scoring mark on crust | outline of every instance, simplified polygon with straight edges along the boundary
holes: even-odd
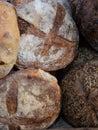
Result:
[[[66,13],[64,8],[63,7],[63,6],[58,3],[57,4],[57,9],[56,16],[54,22],[53,27],[48,35],[47,35],[43,50],[41,54],[43,57],[45,55],[54,42],[55,38],[57,37],[57,33],[59,29],[63,22],[63,20],[65,16]]]
[[[18,93],[18,89],[17,82],[13,81],[10,88],[7,93],[6,98],[6,102],[7,108],[9,115],[12,115],[16,113],[17,109],[17,102],[18,98],[17,100]]]
[[[24,20],[19,17],[18,20],[20,32],[22,34],[26,33],[24,34],[32,34],[40,38],[45,38],[46,34],[42,31],[34,26],[33,24],[29,24],[28,22]]]

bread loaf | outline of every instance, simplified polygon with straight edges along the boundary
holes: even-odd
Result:
[[[63,98],[62,105],[62,111],[67,121],[71,124],[76,127],[98,127],[98,56],[97,58],[87,62],[84,66],[80,67],[81,66],[76,67],[78,66],[75,67],[67,73],[63,79],[61,84],[62,92],[62,100]]]
[[[19,31],[17,21],[15,10],[13,6],[6,2],[0,1],[0,79],[2,78],[9,73],[9,72],[12,68],[16,61],[18,51],[19,43]]]
[[[95,1],[91,0],[69,0],[72,8],[73,12],[75,12],[73,17],[74,17],[76,22],[79,29],[79,30],[88,42],[94,49],[98,51],[98,0],[93,0]],[[77,1],[77,3],[76,4],[72,4],[75,3],[75,2]]]
[[[20,42],[20,46],[17,61],[17,66],[20,68],[28,68],[26,67],[40,68],[46,71],[52,71],[60,69],[66,67],[73,59],[76,53],[78,42],[78,32],[75,24],[71,16],[70,10],[67,1],[63,2],[62,0],[53,1],[55,0],[28,0],[14,0],[13,4],[15,5],[19,19],[19,27],[21,35]]]
[[[4,127],[2,126],[9,128],[6,130],[28,130],[43,129],[49,127],[55,120],[58,116],[60,111],[61,101],[61,93],[60,88],[57,83],[57,80],[51,75],[39,69],[40,70],[25,69],[27,70],[21,70],[7,76],[7,77],[0,80],[0,118],[1,126]]]

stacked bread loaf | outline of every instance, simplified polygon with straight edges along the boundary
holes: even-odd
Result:
[[[57,117],[59,113],[61,106],[60,102],[61,98],[61,92],[59,87],[55,78],[49,74],[39,69],[37,70],[29,69],[24,70],[18,71],[8,76],[0,81],[0,116],[1,128],[6,127],[6,129],[11,130],[32,130],[46,128],[52,124]],[[6,125],[6,126],[3,125],[7,124]]]
[[[56,79],[47,72],[42,71],[53,71],[62,68],[66,67],[73,59],[76,54],[78,45],[78,33],[77,28],[71,16],[71,12],[68,6],[67,1],[63,2],[62,0],[56,1],[50,0],[46,1],[40,0],[6,0],[0,2],[1,6],[0,7],[0,13],[1,13],[0,17],[1,37],[0,45],[1,49],[1,53],[0,57],[1,61],[1,67],[2,74],[0,82],[0,129],[17,130],[24,130],[41,129],[49,127],[55,120],[58,116],[60,112],[61,104],[61,91]],[[20,69],[22,68],[22,70],[17,70],[10,71],[15,64]],[[18,34],[20,30],[20,35]],[[7,74],[10,72],[9,76]]]
[[[61,113],[65,117],[64,119],[69,122],[72,126],[79,127],[87,127],[91,126],[98,127],[98,121],[97,119],[98,115],[98,96],[97,92],[98,84],[98,52],[96,52],[88,46],[81,46],[83,43],[79,40],[79,36],[77,27],[72,17],[72,14],[79,28],[80,33],[82,33],[84,37],[87,36],[88,40],[93,47],[97,50],[97,21],[98,16],[95,9],[95,5],[97,2],[97,0],[93,1],[72,0],[66,1],[68,0],[0,0],[0,129],[5,130],[35,130],[46,129],[51,126]],[[89,25],[85,15],[84,20],[83,17],[84,12],[86,9],[86,4],[90,11],[86,12],[89,20]],[[95,19],[96,26],[92,27],[94,21]],[[94,9],[95,13],[93,18],[92,11]],[[82,23],[83,19],[85,22],[84,24]],[[55,77],[51,75],[55,73]],[[90,20],[90,14],[92,17]],[[90,26],[90,32],[88,26]],[[93,33],[92,35],[91,29]]]

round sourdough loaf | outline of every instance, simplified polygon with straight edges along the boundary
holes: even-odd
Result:
[[[2,78],[9,73],[9,72],[12,68],[16,61],[17,57],[18,50],[19,44],[19,31],[17,21],[16,14],[14,9],[13,6],[6,2],[0,1],[0,78]]]
[[[62,92],[62,111],[67,121],[71,124],[76,127],[98,127],[98,56],[97,58],[87,62],[84,66],[80,67],[80,65],[75,67],[67,73],[63,79],[61,84]]]
[[[60,69],[66,67],[73,59],[76,53],[78,41],[78,32],[75,24],[71,16],[71,14],[68,3],[67,1],[63,2],[62,0],[53,1],[55,0],[25,0],[14,0],[13,4],[15,5],[19,19],[19,27],[21,35],[20,42],[20,46],[17,61],[17,66],[20,68],[25,68],[29,67],[40,68],[46,71],[52,71]]]
[[[55,120],[58,116],[60,111],[61,103],[61,94],[60,87],[58,86],[56,78],[44,71],[39,69],[37,70],[28,69],[24,70],[21,70],[9,75],[4,78],[0,80],[0,122],[1,122],[0,126],[3,127],[3,126],[8,128],[8,130],[28,130],[43,129],[49,127]]]

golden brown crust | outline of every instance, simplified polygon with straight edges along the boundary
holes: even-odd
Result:
[[[18,51],[19,43],[19,31],[17,21],[15,10],[12,5],[11,5],[6,2],[0,2],[0,78],[1,78],[8,74],[9,72],[12,68],[16,61]]]
[[[33,129],[40,129],[49,127],[54,121],[57,117],[60,111],[61,94],[59,86],[57,85],[57,81],[54,77],[47,73],[41,70],[37,70],[27,69],[26,70],[22,70],[8,76],[4,79],[0,80],[0,97],[2,102],[3,99],[6,100],[6,107],[7,108],[3,107],[5,102],[3,102],[2,106],[4,110],[7,109],[8,113],[7,117],[5,114],[0,115],[0,122],[9,126],[9,128],[18,130],[20,128],[23,130],[27,128],[29,129],[29,127]],[[6,93],[6,97],[4,97],[3,98],[2,93]],[[1,107],[0,110],[2,110]]]

